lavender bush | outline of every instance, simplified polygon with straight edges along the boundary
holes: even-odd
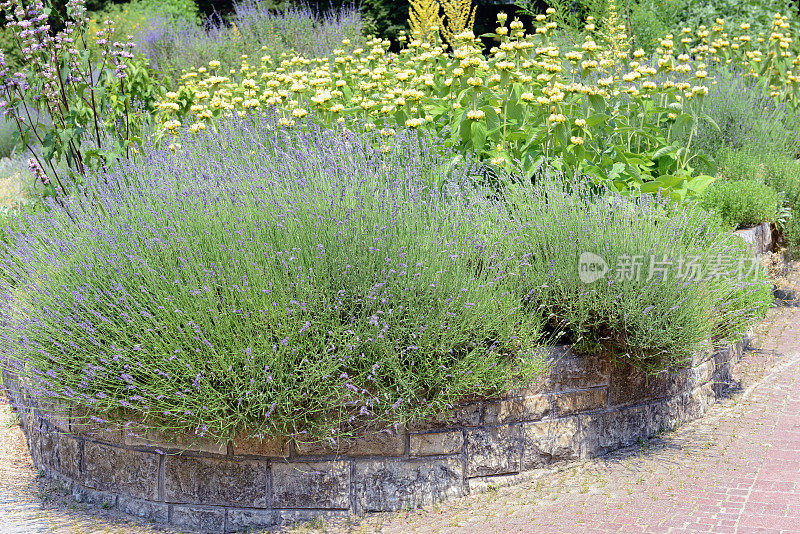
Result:
[[[716,84],[712,85],[705,103],[704,112],[708,115],[708,119],[702,122],[698,131],[695,151],[716,157],[725,168],[725,158],[730,151],[744,150],[757,154],[800,154],[800,133],[796,127],[800,118],[793,109],[771,97],[761,81],[742,74],[734,69],[722,68],[715,73]]]
[[[226,22],[216,18],[210,18],[200,25],[190,21],[154,15],[137,36],[138,49],[144,52],[153,67],[176,81],[181,71],[188,68],[206,66],[212,61],[220,61],[223,73],[240,67],[242,54],[257,59],[266,53],[275,57],[293,51],[306,57],[325,57],[341,46],[342,40],[349,39],[356,45],[363,41],[361,15],[354,5],[322,13],[316,12],[306,3],[294,4],[281,11],[269,10],[269,3],[258,0],[246,0],[234,4],[234,12]]]
[[[87,195],[77,195],[44,215],[24,215],[9,232],[11,244],[4,247],[2,267],[7,279],[3,335],[15,348],[6,365],[24,380],[34,397],[69,401],[88,408],[97,423],[139,421],[150,428],[226,438],[244,434],[332,439],[361,426],[382,428],[437,413],[459,400],[495,395],[526,384],[541,372],[542,319],[521,313],[523,263],[508,228],[503,208],[469,185],[471,168],[450,169],[451,180],[438,171],[440,156],[415,137],[398,136],[391,156],[372,149],[370,141],[339,132],[280,133],[272,119],[252,117],[222,125],[219,134],[188,138],[177,153],[152,149],[140,163],[121,164],[92,182]]]
[[[536,188],[511,187],[507,193],[520,234],[520,246],[531,265],[530,310],[538,309],[549,322],[550,328],[565,332],[565,340],[590,353],[604,353],[653,373],[686,365],[694,352],[710,340],[734,340],[754,320],[764,314],[772,299],[769,282],[752,268],[752,257],[740,239],[723,230],[720,219],[692,204],[677,206],[655,194],[632,198],[610,193],[599,195],[585,183],[570,183],[569,187],[545,177]],[[594,253],[606,262],[609,271],[598,280],[588,283],[578,275],[582,253]]]
[[[111,171],[97,176],[85,190],[44,214],[22,214],[13,221],[2,254],[5,301],[2,335],[13,350],[4,365],[38,399],[66,401],[86,408],[96,423],[140,423],[149,428],[229,439],[242,434],[332,440],[363,427],[382,429],[439,414],[456,402],[498,395],[527,385],[545,369],[541,348],[563,333],[581,349],[607,352],[652,370],[677,367],[702,343],[733,333],[759,314],[768,301],[769,287],[756,277],[718,279],[711,276],[681,284],[664,279],[585,283],[578,276],[578,254],[591,250],[614,262],[621,254],[698,255],[707,267],[720,251],[740,260],[745,254],[707,222],[708,214],[693,208],[675,212],[671,204],[649,197],[634,200],[545,177],[534,187],[510,187],[503,202],[475,186],[481,171],[466,164],[442,165],[454,156],[412,132],[398,132],[385,154],[374,140],[342,130],[280,129],[273,118],[251,115],[220,124],[218,132],[185,137],[177,151],[150,149],[142,161],[117,163]]]

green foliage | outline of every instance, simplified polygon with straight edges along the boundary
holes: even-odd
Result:
[[[590,16],[596,21],[600,21],[607,13],[609,4],[608,0],[547,0],[547,7],[555,10],[553,18],[560,28],[573,32],[580,32]],[[542,12],[541,3],[536,0],[518,0],[513,3],[517,6],[518,13],[534,17]]]
[[[768,35],[772,29],[772,21],[775,13],[780,13],[790,17],[790,23],[793,27],[792,32],[796,34],[798,30],[798,5],[794,0],[721,0],[691,1],[683,0],[681,8],[674,11],[674,17],[672,21],[672,32],[677,36],[684,27],[697,28],[701,25],[712,26],[717,18],[723,19],[727,28],[736,28],[743,23],[751,24],[751,29],[757,34],[762,32]]]
[[[629,21],[635,48],[642,48],[648,56],[654,52],[660,40],[666,35],[671,32],[674,26],[674,21],[680,11],[686,8],[687,0],[630,0]]]
[[[710,268],[719,260],[726,262],[726,268],[734,272],[751,257],[739,241],[721,229],[717,219],[694,204],[680,208],[647,195],[633,199],[612,194],[599,196],[582,184],[567,183],[567,190],[561,183],[544,180],[535,188],[510,187],[507,198],[514,208],[514,217],[527,229],[521,245],[530,255],[533,266],[531,306],[542,309],[552,328],[564,331],[568,340],[580,350],[608,353],[619,359],[655,372],[684,365],[699,345],[711,338],[728,339],[743,331],[749,321],[761,315],[771,302],[770,284],[757,275],[712,277]],[[579,257],[587,251],[605,259],[610,270],[605,277],[589,285],[578,277]],[[696,256],[702,274],[692,283],[681,277],[679,260]],[[617,270],[626,261],[640,266],[632,269],[629,280]],[[666,271],[656,273],[650,265],[653,259],[670,263]]]
[[[718,181],[710,185],[704,192],[701,200],[704,207],[709,210],[719,213],[726,225],[732,229],[751,226],[763,222],[775,222],[778,206],[778,196],[776,191],[771,187],[753,180],[737,180],[733,181]]]
[[[223,440],[243,432],[321,440],[367,424],[377,428],[441,413],[456,402],[527,386],[544,368],[539,346],[544,341],[540,317],[518,313],[529,288],[520,273],[525,263],[514,239],[506,230],[504,211],[478,190],[452,183],[444,192],[428,189],[415,178],[419,173],[442,174],[436,154],[382,158],[356,140],[347,148],[335,132],[281,137],[272,142],[264,135],[270,124],[251,121],[222,136],[195,138],[174,155],[168,150],[139,165],[116,168],[109,189],[101,181],[94,190],[107,210],[100,212],[71,205],[83,223],[73,226],[62,209],[28,220],[19,241],[41,244],[9,249],[21,252],[15,307],[50,317],[78,312],[94,324],[90,330],[53,321],[21,321],[19,333],[33,342],[19,347],[27,362],[44,373],[56,366],[60,387],[90,393],[92,413],[104,418],[141,419],[150,427],[176,432],[203,432]],[[141,404],[123,383],[134,382]],[[31,283],[45,283],[48,291],[32,291]],[[93,369],[91,382],[81,386],[87,368]],[[72,348],[63,353],[53,348],[62,341]],[[53,351],[28,350],[40,343]]]
[[[16,152],[19,152],[20,142],[19,132],[16,124],[7,118],[3,117],[2,113],[0,113],[0,158],[7,158]]]

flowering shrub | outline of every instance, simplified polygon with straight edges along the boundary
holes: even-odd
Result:
[[[152,428],[225,438],[242,434],[329,440],[362,427],[382,428],[439,414],[455,402],[497,395],[528,385],[544,368],[541,347],[563,333],[580,348],[605,351],[652,370],[679,366],[697,345],[740,329],[768,303],[769,287],[750,276],[719,280],[709,276],[683,283],[657,279],[588,284],[579,280],[576,263],[583,246],[614,261],[619,254],[697,254],[705,267],[719,251],[740,260],[743,254],[706,223],[707,212],[670,212],[671,205],[650,196],[635,202],[575,184],[568,189],[542,178],[536,187],[511,187],[508,204],[497,202],[475,186],[477,168],[441,164],[446,152],[413,133],[397,133],[387,154],[373,148],[370,140],[338,131],[278,130],[275,119],[253,116],[220,124],[218,133],[186,137],[181,151],[153,150],[138,163],[121,163],[89,184],[91,193],[65,199],[65,207],[15,218],[2,249],[4,284],[3,335],[13,349],[4,366],[20,376],[34,397],[65,400],[86,407],[98,423],[136,421]]]
[[[162,133],[177,134],[183,126],[196,131],[210,126],[218,116],[266,107],[279,111],[282,126],[290,126],[310,113],[325,125],[342,122],[353,128],[375,129],[390,138],[398,128],[421,129],[436,135],[449,132],[451,145],[507,168],[516,165],[529,176],[541,161],[559,161],[567,175],[589,174],[622,190],[653,191],[664,188],[683,196],[701,190],[711,178],[693,179],[691,151],[698,123],[705,116],[703,105],[710,81],[707,69],[732,62],[743,65],[771,85],[771,95],[795,105],[800,89],[800,79],[789,69],[800,62],[789,50],[794,41],[781,32],[785,20],[775,17],[775,32],[768,38],[749,36],[746,26],[730,35],[721,22],[711,29],[688,30],[680,39],[663,38],[652,61],[647,61],[642,50],[632,51],[614,10],[599,29],[588,23],[585,39],[578,49],[561,50],[550,41],[557,24],[540,14],[534,34],[527,35],[520,20],[505,25],[507,19],[501,14],[495,36],[501,43],[485,58],[478,40],[467,30],[454,38],[452,57],[440,46],[414,38],[398,56],[387,52],[389,42],[372,39],[364,49],[346,41],[333,58],[308,59],[297,54],[244,59],[235,77],[220,73],[216,63],[184,74],[183,85],[160,102]]]
[[[451,168],[452,180],[430,187],[449,171],[440,168],[439,155],[413,136],[397,135],[391,155],[382,155],[363,140],[333,132],[273,133],[274,121],[253,116],[238,124],[224,124],[218,134],[187,139],[180,153],[153,150],[138,164],[122,164],[90,184],[100,210],[76,197],[65,200],[66,208],[22,218],[9,233],[10,246],[4,247],[3,270],[12,281],[3,334],[17,351],[8,365],[25,379],[35,396],[67,400],[88,407],[98,420],[140,420],[150,427],[230,438],[240,432],[327,439],[366,424],[376,428],[438,413],[455,401],[494,395],[527,384],[544,368],[537,348],[544,342],[540,317],[520,313],[525,292],[519,273],[524,264],[508,231],[503,208],[469,185],[470,167]]]
[[[606,354],[655,373],[687,364],[693,353],[712,339],[735,340],[752,321],[763,316],[772,301],[771,283],[752,266],[757,265],[743,242],[723,228],[719,217],[691,204],[679,207],[656,195],[644,195],[633,199],[615,194],[598,194],[585,183],[572,183],[565,191],[562,180],[539,179],[537,188],[514,186],[506,190],[521,236],[519,244],[532,266],[527,273],[533,273],[529,305],[550,320],[550,327],[565,332],[565,339],[581,351]],[[582,255],[588,253],[601,258],[608,271],[596,280],[580,278]]]
[[[5,65],[4,54],[0,49],[0,106],[6,118],[15,124],[23,143],[31,155],[31,169],[52,194],[65,195],[71,182],[82,180],[88,170],[95,166],[106,166],[117,157],[130,155],[131,146],[142,141],[144,129],[152,114],[156,88],[150,83],[148,70],[141,60],[135,61],[131,49],[134,43],[111,41],[107,38],[113,24],[108,20],[105,28],[97,32],[94,44],[100,51],[100,58],[97,62],[90,52],[87,29],[89,23],[83,0],[70,0],[66,5],[67,18],[61,31],[53,33],[48,23],[48,11],[41,0],[28,3],[17,0],[8,0],[0,4],[6,14],[7,25],[15,29],[19,46],[24,60],[24,70],[12,74]],[[34,147],[41,147],[41,154]]]

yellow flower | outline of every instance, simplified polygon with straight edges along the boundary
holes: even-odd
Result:
[[[292,111],[292,116],[299,119],[304,117],[307,115],[307,111],[305,109],[301,108],[297,108]]]
[[[583,128],[587,125],[586,120],[582,119],[576,119],[575,121],[575,125],[579,127]]]
[[[571,136],[570,140],[573,145],[583,145],[584,141],[583,137],[575,136]]]
[[[471,120],[475,120],[476,121],[481,119],[484,118],[485,114],[482,110],[471,110],[467,112],[467,118]]]
[[[567,120],[565,116],[561,114],[557,114],[553,113],[548,118],[549,123],[559,124],[563,123]]]

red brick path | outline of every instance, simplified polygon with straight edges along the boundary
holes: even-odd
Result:
[[[735,372],[743,390],[712,408],[708,415],[673,432],[652,440],[637,449],[620,452],[608,457],[591,460],[524,484],[468,497],[423,510],[368,518],[348,530],[356,532],[525,533],[621,532],[626,533],[684,533],[688,532],[800,534],[800,309],[773,310],[753,343],[758,349],[748,353]]]

